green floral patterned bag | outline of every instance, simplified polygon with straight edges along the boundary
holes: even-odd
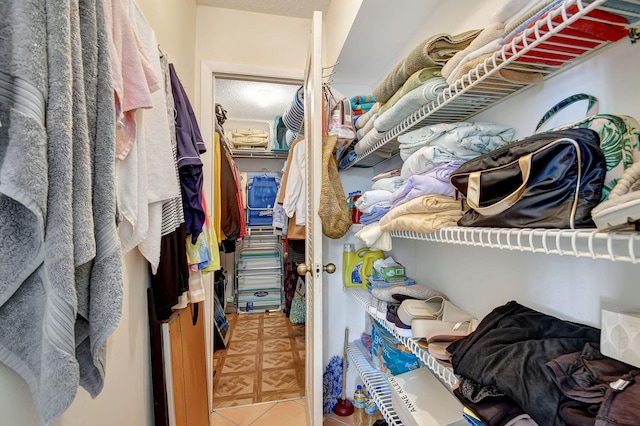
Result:
[[[305,323],[306,312],[305,286],[303,278],[298,277],[297,285],[291,305],[290,313],[289,317],[291,324],[301,324]]]
[[[590,95],[582,93],[567,97],[547,111],[536,127],[536,133],[540,133],[540,128],[554,115],[569,105],[582,100],[588,100],[588,105],[586,117],[572,123],[553,128],[548,131],[554,131],[572,128],[587,128],[597,132],[600,137],[600,146],[605,156],[607,169],[601,202],[606,200],[625,170],[632,166],[635,162],[640,161],[640,126],[637,120],[632,117],[624,115],[598,114],[598,99]]]

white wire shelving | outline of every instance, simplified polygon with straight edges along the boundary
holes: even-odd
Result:
[[[379,371],[374,368],[360,348],[356,343],[353,342],[348,344],[347,352],[350,359],[356,367],[357,370],[366,387],[388,424],[395,426],[401,426],[403,424],[393,408],[392,400],[391,389],[386,377]]]
[[[399,336],[389,324],[385,321],[380,321],[372,315],[369,309],[371,306],[371,295],[365,289],[357,288],[350,288],[346,290],[372,317],[376,321],[394,336],[398,341],[404,345],[416,355],[425,366],[429,368],[442,383],[451,391],[458,384],[458,379],[454,373],[452,368],[442,365],[426,351],[419,346],[418,339]]]
[[[572,66],[610,43],[594,37],[577,37],[567,36],[563,31],[579,20],[597,21],[620,27],[630,27],[635,31],[640,19],[640,2],[636,0],[566,0],[546,16],[502,46],[502,48],[448,87],[432,102],[425,105],[411,114],[398,125],[387,132],[381,140],[356,157],[354,161],[343,168],[345,170],[355,165],[384,146],[396,140],[398,136],[414,128],[446,122],[463,121],[511,96],[529,86],[529,83],[515,83],[504,80],[500,75],[503,70],[541,74],[546,79]],[[631,24],[623,24],[607,21],[587,15],[595,11],[617,14],[625,17]],[[562,38],[554,37],[562,33]]]
[[[432,233],[422,233],[411,231],[391,231],[392,237],[434,242],[456,244],[496,249],[549,254],[564,256],[582,257],[621,262],[640,263],[640,233],[634,232],[599,232],[595,229],[574,230],[566,229],[535,229],[452,227],[446,227]]]

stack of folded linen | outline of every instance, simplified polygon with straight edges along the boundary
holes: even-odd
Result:
[[[354,115],[358,116],[363,114],[367,112],[372,108],[376,101],[373,95],[356,95],[350,99],[351,108]]]
[[[455,35],[446,34],[444,33],[435,35],[425,40],[413,49],[406,58],[401,61],[393,68],[382,82],[373,90],[373,94],[376,100],[381,103],[387,102],[402,86],[412,74],[424,68],[435,67],[441,67],[457,52],[467,47],[480,32],[480,30],[471,30]]]
[[[236,148],[266,148],[269,142],[269,134],[267,131],[252,129],[235,129],[232,133],[231,141]]]
[[[356,200],[355,204],[356,208],[362,212],[363,214],[360,219],[360,223],[367,224],[379,221],[389,210],[391,206],[390,199],[391,195],[391,191],[382,189],[378,190],[374,190],[366,191],[361,197]]]
[[[437,68],[429,68],[418,71],[414,78],[410,78],[390,100],[392,105],[387,106],[388,102],[383,105],[379,114],[374,123],[374,128],[380,132],[388,131],[401,122],[424,105],[434,101],[437,97],[448,85]]]
[[[514,129],[489,122],[461,122],[457,123],[444,123],[426,127],[404,134],[398,138],[402,157],[404,161],[401,173],[402,178],[406,180],[412,175],[424,173],[430,170],[440,163],[455,161],[467,161],[512,141],[515,131]]]
[[[523,6],[523,0],[510,0],[502,8],[498,10],[491,23],[464,49],[455,54],[444,66],[441,74],[446,78],[448,83],[452,84],[466,75],[491,56],[515,35],[523,31],[526,27],[539,18],[562,3],[562,0],[527,1]],[[518,84],[535,84],[543,81],[543,75],[533,68],[529,71],[519,67],[518,71],[505,69],[498,71],[496,75],[506,81]]]

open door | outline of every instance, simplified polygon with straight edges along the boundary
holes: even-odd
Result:
[[[304,131],[306,147],[307,199],[306,226],[306,260],[307,270],[305,275],[306,287],[306,337],[305,380],[307,403],[307,420],[309,425],[321,425],[323,413],[322,394],[323,341],[322,300],[322,276],[323,272],[322,255],[322,226],[317,212],[319,202],[322,177],[322,65],[321,61],[322,43],[322,13],[316,10],[313,16],[310,43],[305,73],[304,90]]]

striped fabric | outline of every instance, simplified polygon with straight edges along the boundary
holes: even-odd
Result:
[[[160,58],[164,81],[164,87],[167,99],[167,113],[169,117],[169,122],[173,155],[175,166],[176,175],[179,182],[179,177],[177,165],[177,141],[175,129],[175,121],[174,102],[172,94],[168,63],[168,57],[162,54]],[[162,222],[161,235],[164,236],[176,230],[184,220],[184,213],[181,196],[164,202],[162,209]]]

